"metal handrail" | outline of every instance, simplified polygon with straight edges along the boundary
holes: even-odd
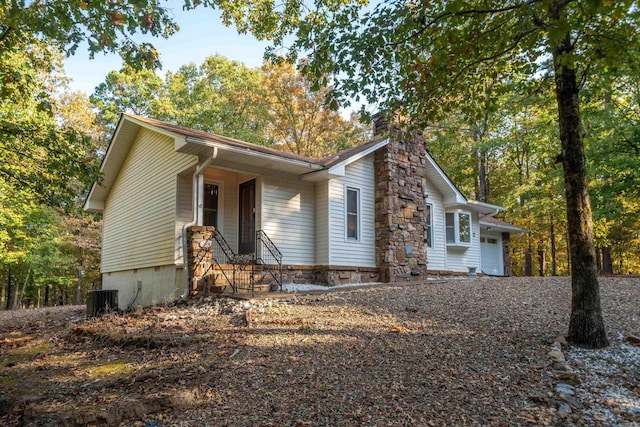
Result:
[[[276,282],[280,291],[282,288],[282,254],[273,242],[263,230],[258,230],[256,233],[256,262],[260,263],[263,267],[273,278]],[[261,246],[257,244],[261,242]]]

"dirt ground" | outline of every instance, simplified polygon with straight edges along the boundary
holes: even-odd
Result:
[[[248,300],[200,298],[178,307],[152,307],[125,314],[113,314],[85,320],[85,306],[63,307],[0,313],[0,425],[69,426],[79,425],[182,426],[383,426],[640,425],[640,350],[624,341],[630,335],[640,336],[640,278],[601,278],[602,303],[611,347],[605,351],[585,353],[565,346],[568,370],[560,373],[549,356],[553,340],[567,333],[570,303],[569,278],[484,278],[405,285],[383,285],[309,294],[272,294],[267,298]],[[561,380],[575,389],[575,395],[563,399],[556,387]]]

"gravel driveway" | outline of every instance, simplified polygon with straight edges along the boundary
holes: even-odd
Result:
[[[128,314],[85,320],[83,306],[0,314],[1,351],[0,380],[3,413],[0,424],[55,425],[305,426],[598,425],[640,425],[640,348],[624,343],[628,335],[640,335],[640,279],[634,277],[601,278],[602,302],[611,348],[592,352],[553,343],[566,332],[569,316],[570,287],[568,278],[483,278],[435,283],[386,285],[327,292],[283,294],[248,301],[197,299],[182,307],[154,307]],[[566,358],[566,366],[560,370],[548,353],[558,347]],[[566,383],[569,389],[557,389],[558,383]]]

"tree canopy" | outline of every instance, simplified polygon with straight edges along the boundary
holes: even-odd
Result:
[[[91,58],[97,53],[109,53],[118,52],[125,63],[140,67],[154,68],[159,65],[159,54],[150,42],[136,43],[132,36],[138,32],[156,37],[168,37],[175,33],[178,29],[163,1],[155,0],[135,0],[111,2],[76,0],[53,0],[44,2],[19,0],[17,1],[4,1],[0,6],[0,55],[12,51],[26,39],[35,39],[54,45],[58,49],[69,55],[75,54],[80,46],[86,46]]]
[[[621,68],[632,69],[638,60],[640,9],[635,1],[520,0],[499,2],[434,0],[425,5],[421,2],[390,0],[382,1],[366,11],[358,0],[319,2],[311,9],[296,1],[285,1],[281,7],[252,8],[262,3],[258,1],[234,11],[233,18],[240,29],[274,40],[274,52],[288,43],[286,35],[296,34],[288,52],[293,59],[301,55],[308,57],[302,68],[306,76],[322,85],[332,83],[337,98],[346,104],[351,99],[362,100],[410,118],[414,125],[425,126],[458,109],[475,118],[498,107],[492,80],[509,81],[513,74],[528,76],[529,92],[545,83],[545,74],[554,82],[559,136],[561,147],[557,159],[562,164],[570,243],[572,279],[572,311],[568,337],[574,343],[595,347],[608,345],[601,314],[596,268],[591,206],[587,190],[587,177],[579,98],[580,91],[594,74],[611,72]],[[264,19],[269,25],[256,25]]]
[[[0,178],[17,189],[28,189],[39,201],[52,206],[70,206],[81,190],[97,177],[95,157],[91,153],[92,141],[81,130],[60,119],[59,112],[63,105],[54,94],[64,82],[60,74],[60,54],[41,43],[33,41],[17,49],[0,55],[0,77],[3,83],[0,90]]]
[[[346,119],[326,105],[325,99],[332,97],[332,88],[313,91],[309,82],[289,64],[278,64],[267,62],[260,68],[251,68],[237,61],[233,61],[219,55],[208,56],[200,65],[192,63],[184,65],[174,72],[168,72],[163,82],[152,70],[135,70],[129,67],[110,72],[91,97],[92,102],[100,111],[100,116],[106,132],[111,132],[115,127],[120,111],[147,116],[192,128],[236,138],[244,141],[273,147],[277,149],[311,157],[323,157],[352,146],[366,139],[368,135],[356,117]]]

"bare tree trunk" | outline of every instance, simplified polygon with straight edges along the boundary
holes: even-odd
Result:
[[[557,276],[557,266],[556,255],[557,257],[556,248],[556,237],[555,233],[554,218],[552,214],[550,217],[550,232],[551,254],[551,262],[552,276]]]
[[[610,246],[606,246],[601,249],[602,253],[602,271],[601,269],[602,274],[613,274],[613,263],[611,253],[611,248]]]
[[[15,278],[11,273],[9,270],[7,287],[6,308],[7,310],[11,310],[14,308],[15,292],[16,294]]]
[[[479,159],[479,188],[478,201],[487,203],[488,199],[488,194],[487,169],[487,155],[486,151],[481,149],[478,153]]]
[[[77,278],[75,293],[75,304],[80,304],[81,302],[82,277],[84,272],[82,269],[82,264],[78,265]]]
[[[46,307],[49,306],[49,295],[50,297],[49,285],[47,285],[45,286],[44,295],[44,304],[42,304]]]
[[[21,308],[22,304],[22,300],[24,296],[32,271],[31,267],[30,267],[27,273],[27,275],[19,292],[17,298],[17,302],[16,306]]]
[[[19,308],[19,303],[20,287],[18,279],[14,277],[12,282],[13,282],[12,288],[13,287],[12,299],[11,303],[12,309],[16,309]]]
[[[0,277],[0,307],[4,307],[4,303],[6,302],[6,290],[4,284],[4,275],[3,275],[1,276]],[[8,274],[8,270],[7,273],[5,274]]]
[[[571,266],[572,297],[568,341],[578,345],[593,348],[601,348],[609,345],[607,338],[601,309],[593,240],[592,214],[588,192],[586,166],[578,96],[579,90],[575,69],[570,65],[570,56],[574,49],[568,29],[565,36],[553,49],[554,69],[560,133],[567,211],[567,220]],[[564,19],[563,3],[557,1],[551,7],[552,16],[557,23]]]
[[[542,249],[538,249],[538,258],[539,272],[539,276],[542,277],[545,275],[545,263],[544,250]]]
[[[532,250],[531,243],[529,243],[529,245],[527,249],[526,248],[525,259],[525,276],[529,277],[533,276],[533,269]]]
[[[473,134],[474,146],[476,157],[475,168],[476,200],[487,203],[489,190],[487,176],[487,153],[485,149],[480,146],[488,130],[489,113],[485,112],[482,125],[474,124],[473,127]]]

